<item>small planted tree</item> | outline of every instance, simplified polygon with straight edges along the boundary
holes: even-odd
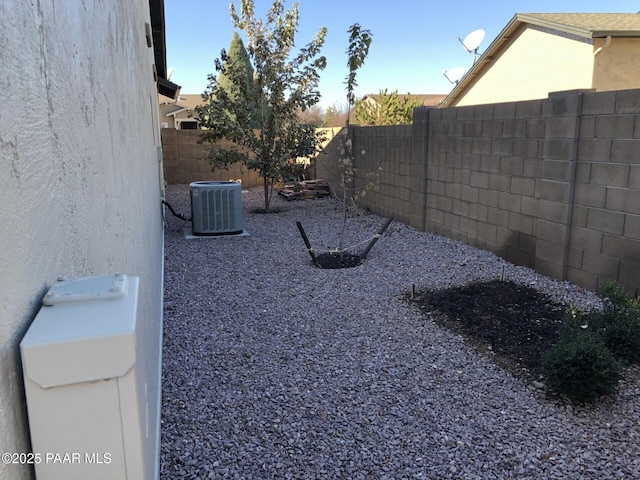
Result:
[[[348,59],[347,64],[349,71],[345,81],[347,96],[346,138],[340,150],[339,164],[340,168],[340,185],[342,193],[343,215],[342,225],[339,234],[339,251],[343,248],[344,238],[347,222],[349,201],[353,202],[354,193],[353,184],[355,177],[353,139],[353,129],[350,125],[350,115],[351,109],[355,102],[354,90],[357,85],[357,73],[364,63],[367,56],[372,39],[372,35],[370,31],[362,28],[357,22],[349,28],[349,44],[346,51]]]
[[[380,91],[377,101],[363,100],[359,100],[355,102],[354,113],[356,120],[362,125],[368,125],[370,126],[412,124],[413,120],[413,109],[417,107],[423,106],[423,102],[414,97],[408,95],[401,98],[397,91],[389,93],[387,89]]]
[[[319,55],[327,29],[321,28],[307,45],[295,52],[295,34],[299,24],[298,4],[294,3],[289,11],[284,9],[284,0],[274,0],[264,20],[255,17],[254,0],[242,0],[239,14],[232,1],[230,5],[230,14],[234,27],[244,32],[247,39],[247,51],[254,69],[252,81],[248,81],[245,68],[240,68],[241,63],[232,61],[224,49],[214,65],[219,75],[209,74],[209,84],[203,95],[205,103],[198,111],[205,132],[201,139],[214,144],[224,138],[231,142],[230,147],[212,146],[207,160],[215,167],[224,167],[238,161],[251,170],[256,170],[263,179],[265,211],[269,211],[274,182],[281,180],[289,163],[296,158],[312,155],[320,145],[321,136],[312,125],[301,122],[299,113],[318,103],[320,96],[318,89],[319,73],[326,65],[326,58]]]
[[[384,232],[393,219],[389,219],[373,237],[363,252],[357,255],[347,252],[344,246],[344,236],[347,224],[349,203],[354,204],[355,190],[353,186],[356,171],[354,165],[353,132],[350,126],[350,112],[355,100],[354,90],[357,85],[356,77],[358,69],[364,64],[372,38],[371,32],[362,28],[356,23],[349,28],[349,44],[346,51],[348,58],[347,64],[349,72],[345,80],[347,95],[346,134],[340,146],[340,152],[339,165],[341,174],[340,181],[343,209],[343,215],[342,224],[338,233],[338,248],[320,256],[316,256],[300,222],[296,222],[314,264],[323,268],[339,268],[350,267],[360,264],[365,258],[377,240]],[[367,176],[367,182],[363,189],[358,193],[362,195],[374,186],[373,178],[377,178],[375,172],[373,176]]]

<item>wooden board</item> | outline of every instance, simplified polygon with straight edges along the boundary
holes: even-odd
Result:
[[[328,181],[321,179],[315,180],[308,180],[296,182],[292,182],[285,184],[278,190],[278,194],[289,200],[309,199],[325,197],[330,195],[330,190]]]

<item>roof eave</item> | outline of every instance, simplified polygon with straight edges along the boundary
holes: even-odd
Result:
[[[186,107],[183,107],[179,109],[166,114],[166,116],[174,116],[182,112],[190,110]]]
[[[157,75],[157,88],[159,94],[173,99],[177,98],[181,87],[173,82],[169,81],[167,73],[166,50],[165,22],[164,11],[164,0],[149,0],[149,7],[153,42],[155,71]]]
[[[157,86],[159,94],[164,96],[175,100],[178,96],[181,88],[181,86],[174,83],[162,77],[158,76],[157,81]]]
[[[540,17],[534,14],[528,14],[516,14],[522,23],[526,23],[578,36],[589,39],[596,38],[603,38],[608,36],[615,37],[635,37],[640,36],[640,30],[626,29],[618,29],[596,30],[575,26],[553,20]]]
[[[578,36],[591,39],[592,37],[592,30],[586,29],[557,22],[526,14],[516,14],[516,17],[521,23],[525,23],[553,30],[559,31]]]
[[[625,31],[617,30],[595,30],[591,32],[591,37],[594,38],[617,37],[626,37],[635,38],[640,37],[640,30],[623,30]]]

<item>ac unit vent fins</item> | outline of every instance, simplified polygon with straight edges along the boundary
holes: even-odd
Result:
[[[217,181],[200,181],[190,183],[192,215],[192,234],[197,235],[228,235],[239,234],[243,233],[242,208],[242,199],[241,184],[237,182]]]

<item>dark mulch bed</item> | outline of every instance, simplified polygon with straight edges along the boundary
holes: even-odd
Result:
[[[556,343],[566,307],[532,288],[505,281],[490,281],[446,290],[418,292],[412,300],[425,312],[431,313],[436,323],[465,337],[466,341],[483,353],[489,354],[495,361],[517,377],[529,381],[537,379],[542,375],[542,364],[541,355]]]
[[[319,266],[324,269],[334,269],[349,268],[357,266],[361,264],[363,260],[359,255],[355,255],[347,252],[327,252],[317,256],[316,259]]]

